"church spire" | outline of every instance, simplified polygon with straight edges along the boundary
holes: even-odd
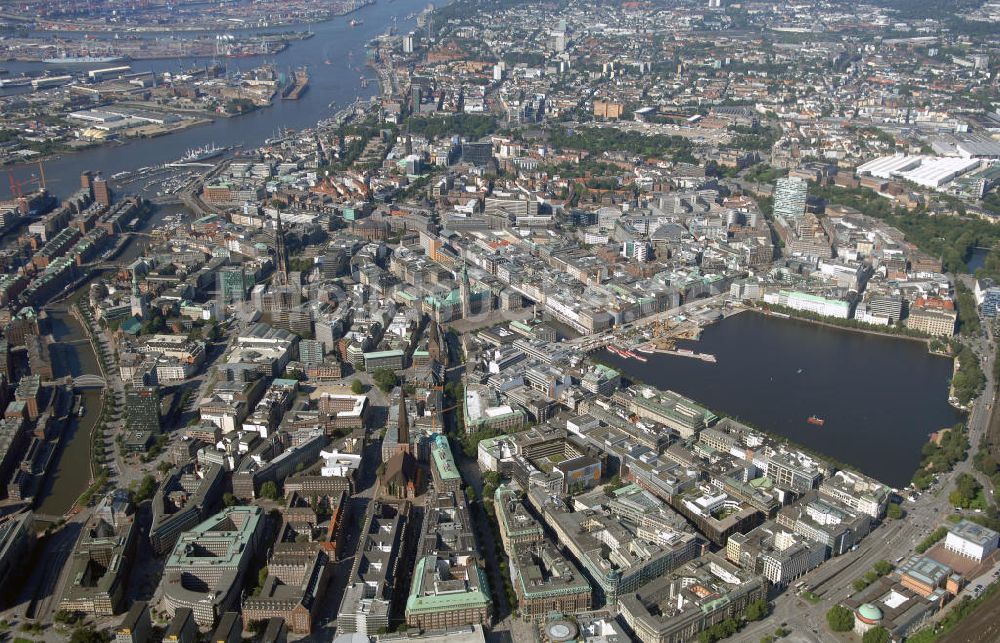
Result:
[[[398,413],[398,431],[397,440],[401,450],[409,451],[410,447],[409,426],[408,416],[406,408],[406,397],[405,390],[401,384],[399,408]]]
[[[277,210],[277,216],[275,238],[275,247],[277,267],[275,277],[276,284],[283,286],[288,285],[287,251],[285,246],[283,229],[280,214],[280,210]]]
[[[462,311],[462,317],[466,319],[471,316],[471,287],[468,274],[467,265],[463,260],[463,263],[460,279],[460,292]]]

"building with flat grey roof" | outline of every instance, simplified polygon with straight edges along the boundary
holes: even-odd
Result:
[[[0,523],[0,583],[6,584],[18,578],[34,547],[36,541],[34,523],[34,516],[31,510],[9,516]]]
[[[998,548],[998,540],[1000,540],[1000,534],[993,530],[968,520],[963,519],[956,524],[948,526],[948,532],[946,536],[944,546],[948,550],[980,562]]]
[[[680,530],[663,524],[657,532],[641,530],[637,525],[628,523],[605,508],[598,506],[571,512],[560,498],[550,495],[544,489],[534,488],[527,493],[530,504],[542,517],[544,521],[555,534],[560,544],[574,556],[594,585],[595,592],[609,604],[615,604],[620,595],[632,591],[694,558],[697,552],[697,539],[692,529]]]
[[[154,553],[161,556],[172,549],[180,533],[196,525],[207,517],[222,497],[225,480],[224,471],[220,465],[211,464],[196,471],[192,465],[177,468],[171,471],[158,488],[152,500],[152,522],[150,527],[149,536]]]
[[[708,554],[690,561],[672,572],[655,579],[637,590],[622,594],[619,599],[620,616],[642,643],[676,643],[697,638],[699,633],[729,618],[738,618],[753,601],[766,600],[767,584],[764,578],[751,571],[743,570],[716,554]]]
[[[818,491],[821,498],[833,500],[854,510],[865,514],[876,520],[883,518],[888,505],[891,489],[886,485],[859,473],[847,471],[838,471],[832,475],[826,477],[820,485]]]
[[[481,562],[467,503],[461,492],[439,490],[428,495],[415,558],[416,562],[405,610],[406,621],[410,626],[428,630],[489,623],[493,604],[483,566]]]
[[[538,620],[555,611],[566,614],[589,610],[592,604],[592,586],[577,565],[560,553],[557,547],[547,540],[539,542],[518,544],[509,550],[511,578],[518,601],[518,612],[523,620]]]
[[[164,643],[196,643],[198,636],[198,627],[194,620],[193,611],[189,608],[179,608],[169,622],[165,631],[163,638]]]
[[[909,557],[897,567],[895,571],[899,576],[901,585],[925,597],[935,594],[943,587],[952,574],[952,569],[947,565],[927,556],[916,554]]]
[[[103,499],[94,514],[85,526],[74,550],[70,565],[69,579],[59,604],[59,609],[105,616],[116,614],[122,610],[124,596],[135,548],[137,529],[134,524],[133,516],[127,513],[127,507],[121,507],[121,513],[113,510],[118,509],[117,501],[110,496]]]
[[[494,506],[498,519],[500,535],[505,550],[510,551],[514,545],[521,544],[540,543],[544,538],[544,531],[541,524],[532,516],[520,498],[518,493],[507,487],[502,486],[495,491]]]
[[[172,617],[182,608],[191,608],[197,624],[204,627],[213,627],[220,616],[237,604],[242,588],[246,570],[259,548],[264,525],[263,509],[253,506],[235,506],[227,508],[191,529],[181,534],[165,564],[161,585],[165,610]]]
[[[290,550],[281,548],[268,560],[267,575],[259,593],[246,599],[243,604],[243,615],[247,622],[263,621],[278,617],[282,618],[293,633],[307,635],[312,632],[314,617],[321,604],[329,578],[328,556],[324,551],[315,549]]]
[[[388,627],[394,591],[400,571],[399,567],[406,559],[403,550],[407,541],[406,534],[410,529],[409,520],[409,503],[395,504],[372,501],[364,518],[351,572],[338,612],[337,635],[357,633],[368,636]]]
[[[115,643],[144,643],[150,639],[152,627],[148,604],[144,601],[135,601],[121,623],[114,631]]]
[[[691,437],[703,428],[710,426],[719,419],[715,414],[691,400],[673,391],[660,391],[644,386],[635,386],[624,390],[617,391],[612,398],[614,402],[626,408],[628,412],[637,414],[641,418],[652,420],[661,423],[675,431],[683,438]]]

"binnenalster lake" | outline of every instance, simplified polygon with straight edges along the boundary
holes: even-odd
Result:
[[[718,356],[715,365],[691,358],[665,355],[649,355],[646,364],[601,351],[601,358],[627,375],[657,387],[677,391],[715,411],[792,440],[849,465],[898,489],[907,485],[921,458],[921,449],[932,432],[960,421],[962,416],[946,402],[953,362],[929,354],[923,343],[841,330],[796,320],[769,317],[747,311],[705,328],[699,342],[679,342],[679,346]],[[821,428],[806,421],[813,414],[826,420]]]

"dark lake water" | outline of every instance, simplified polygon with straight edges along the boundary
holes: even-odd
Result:
[[[989,252],[989,248],[973,248],[966,260],[967,271],[972,275],[978,269],[982,267]]]
[[[347,16],[309,26],[315,34],[311,39],[295,42],[284,51],[274,56],[219,60],[233,71],[250,69],[266,62],[274,64],[284,71],[307,65],[310,73],[310,86],[299,101],[275,100],[272,106],[235,118],[220,118],[208,125],[153,139],[135,140],[122,145],[98,147],[45,162],[45,172],[50,191],[61,197],[69,196],[79,185],[79,174],[85,170],[102,171],[107,176],[123,171],[174,161],[190,149],[214,142],[220,146],[242,145],[247,148],[259,146],[281,128],[299,129],[314,126],[318,120],[330,117],[358,97],[367,98],[378,92],[374,72],[365,66],[365,44],[394,25],[399,35],[414,29],[416,18],[406,18],[425,8],[427,0],[396,0],[392,2],[378,2]],[[157,72],[186,70],[209,63],[211,59],[140,60],[129,63],[135,71],[153,70]],[[41,69],[53,70],[52,64],[11,62],[1,65],[13,74]],[[27,179],[38,172],[36,164],[12,167],[15,179]],[[361,87],[361,75],[373,79],[367,87]],[[352,28],[348,21],[354,17],[364,23]],[[298,26],[294,30],[305,31],[307,26]],[[6,184],[0,193],[6,195]]]
[[[952,370],[952,361],[928,354],[924,343],[869,335],[746,312],[706,328],[698,342],[680,342],[681,346],[718,356],[716,365],[689,358],[651,354],[647,363],[620,358],[605,351],[600,356],[621,371],[659,388],[675,390],[721,414],[736,417],[752,425],[783,436],[844,463],[897,488],[908,484],[930,433],[958,422],[962,418],[947,402],[948,385]],[[821,428],[808,423],[806,419],[815,414],[826,421]]]

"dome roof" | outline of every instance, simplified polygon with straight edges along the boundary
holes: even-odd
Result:
[[[865,620],[872,622],[877,622],[881,620],[883,615],[881,610],[876,606],[870,603],[864,603],[858,609],[858,615]]]

